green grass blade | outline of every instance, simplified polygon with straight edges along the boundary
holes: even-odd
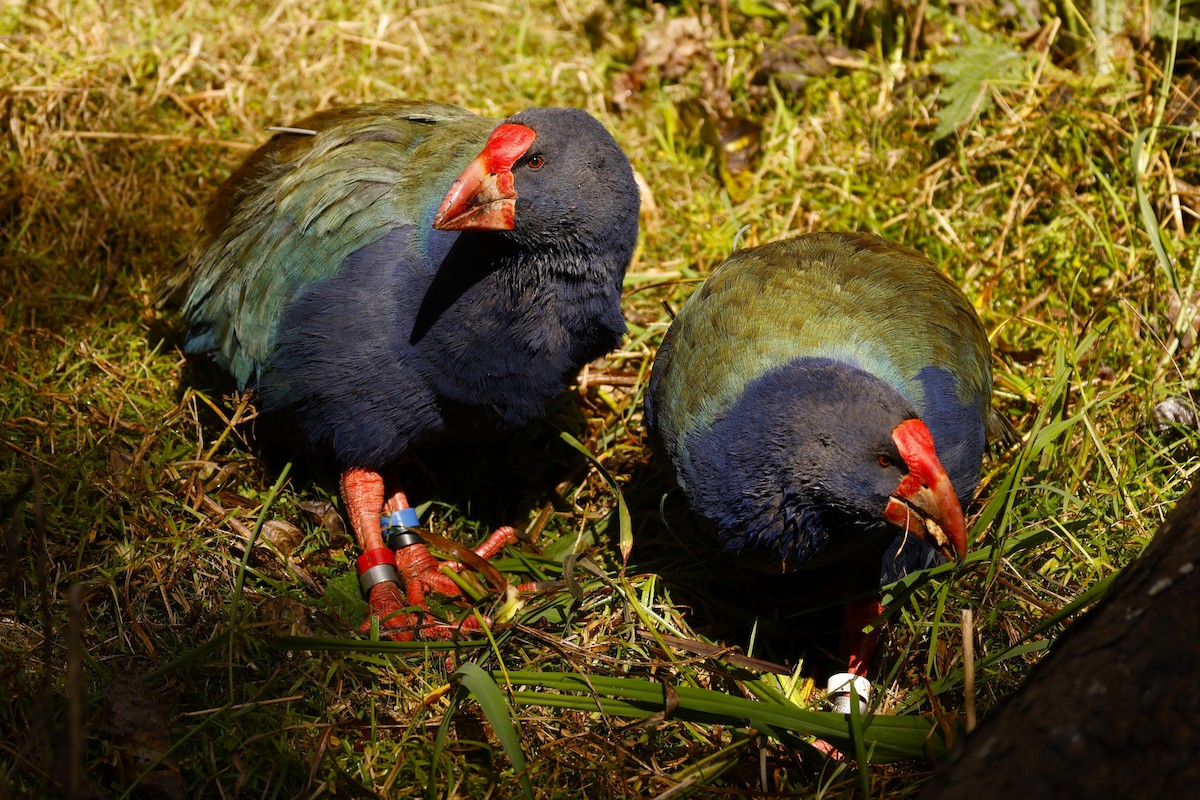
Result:
[[[1179,283],[1172,261],[1166,251],[1159,228],[1158,219],[1150,203],[1146,192],[1141,163],[1143,150],[1149,138],[1158,129],[1151,127],[1141,130],[1134,139],[1130,156],[1132,164],[1135,192],[1143,227],[1146,232],[1157,261],[1166,275],[1173,290],[1178,293]]]
[[[526,797],[533,800],[533,788],[527,771],[519,737],[507,704],[493,677],[476,664],[469,662],[460,666],[453,676],[475,698],[513,766]]]
[[[404,654],[475,649],[488,646],[488,642],[481,640],[435,641],[418,641],[398,642],[394,641],[342,638],[293,636],[278,636],[270,641],[274,646],[286,650]]]
[[[264,501],[249,540],[245,544],[244,552],[235,579],[235,586],[231,604],[230,619],[231,629],[236,627],[239,622],[239,612],[245,579],[253,549],[269,512],[288,477],[292,465],[289,461],[284,466]]]
[[[440,785],[438,778],[438,767],[447,742],[451,723],[460,703],[468,695],[468,690],[460,685],[455,693],[451,696],[449,706],[439,726],[434,739],[427,783],[428,783],[426,797],[432,800],[437,796],[437,791]],[[446,786],[453,782],[447,781]]]
[[[232,666],[234,656],[233,637],[240,625],[240,607],[245,580],[253,550],[267,516],[277,497],[286,482],[292,466],[291,462],[286,462],[277,479],[270,489],[263,503],[250,537],[245,543],[243,555],[236,574],[235,584],[230,605],[229,644],[228,654],[229,664],[227,685],[231,702],[235,696],[236,683]]]
[[[868,772],[863,766],[869,763],[869,757],[864,735],[863,724],[863,716],[853,691],[851,691],[850,712],[847,716],[849,724],[851,744],[855,759],[860,767],[857,772],[861,792],[863,797],[870,797],[870,776]]]
[[[610,486],[616,498],[619,530],[619,545],[623,563],[627,562],[633,545],[632,524],[629,510],[619,485],[615,478],[581,442],[567,432],[561,432],[560,436],[564,441],[585,456],[594,466]]]
[[[580,711],[599,711],[616,716],[644,717],[664,710],[665,704],[664,688],[661,683],[632,678],[524,671],[510,671],[508,675],[514,686],[535,687],[552,692],[524,689],[513,691],[513,701],[518,704],[569,708]],[[802,709],[791,703],[731,696],[715,690],[686,686],[674,687],[678,702],[673,717],[710,724],[746,725],[762,731],[777,729],[813,736],[841,745],[853,743],[853,735],[845,715]],[[872,763],[927,758],[945,752],[945,744],[929,719],[916,716],[874,715],[862,721],[862,741]]]

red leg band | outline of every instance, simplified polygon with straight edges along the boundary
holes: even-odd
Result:
[[[372,587],[379,583],[399,581],[395,556],[389,548],[383,547],[369,550],[360,555],[357,561],[361,588],[369,597]]]

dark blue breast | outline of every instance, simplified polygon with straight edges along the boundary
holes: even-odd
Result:
[[[341,463],[377,468],[392,463],[411,447],[514,428],[542,414],[549,402],[562,393],[582,364],[615,346],[624,330],[617,293],[608,286],[598,299],[590,288],[562,285],[521,263],[522,255],[502,238],[491,234],[427,232],[422,239],[413,228],[401,228],[351,255],[333,279],[308,289],[289,304],[260,384],[269,408],[292,408],[310,441],[331,445]],[[565,302],[575,311],[564,318],[559,312]]]
[[[832,506],[828,501],[830,482],[837,482],[838,495],[846,497],[880,496],[879,488],[870,486],[871,474],[836,469],[836,454],[823,464],[797,458],[797,453],[813,453],[799,442],[820,440],[820,432],[859,414],[855,407],[858,382],[871,381],[893,396],[901,416],[921,416],[932,433],[939,456],[964,507],[971,501],[978,484],[985,441],[982,401],[960,402],[953,374],[942,368],[926,368],[917,376],[925,391],[923,407],[915,408],[878,379],[846,365],[823,359],[799,359],[748,382],[741,396],[709,426],[688,431],[685,443],[686,459],[675,466],[693,509],[711,523],[724,548],[768,569],[812,567],[870,555],[877,558],[880,583],[889,583],[910,572],[932,566],[942,560],[935,550],[913,536],[906,536],[882,519],[883,499],[876,509]],[[832,384],[825,369],[831,366],[845,386]],[[882,491],[882,497],[895,488],[893,484]]]

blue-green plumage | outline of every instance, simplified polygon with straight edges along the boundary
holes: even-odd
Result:
[[[657,355],[646,401],[646,420],[695,511],[711,523],[725,548],[786,569],[853,559],[873,561],[883,581],[938,560],[932,548],[885,521],[884,510],[907,471],[893,434],[908,419],[922,419],[932,435],[938,457],[963,507],[970,501],[978,483],[990,413],[989,342],[974,310],[960,290],[919,253],[867,234],[812,234],[737,252],[724,261],[679,311]]]
[[[206,233],[185,276],[186,349],[211,355],[242,386],[257,390],[259,407],[279,423],[271,427],[335,461],[347,517],[362,553],[358,565],[370,612],[390,638],[453,637],[479,623],[443,624],[427,613],[426,594],[459,592],[420,538],[409,529],[385,537],[384,520],[408,526],[415,515],[391,465],[414,450],[457,438],[473,440],[513,429],[543,413],[585,363],[616,347],[626,330],[620,307],[622,281],[637,242],[639,195],[628,160],[603,125],[579,109],[528,109],[504,120],[486,119],[449,106],[394,101],[327,110],[280,131],[246,160],[221,188],[205,220]],[[475,552],[485,560],[516,540],[511,527],[496,530]]]
[[[187,350],[210,353],[244,387],[257,388],[265,411],[286,409],[313,445],[330,447],[341,464],[381,469],[412,448],[444,439],[511,429],[538,415],[565,389],[583,364],[616,346],[624,332],[619,290],[637,238],[638,194],[628,162],[601,124],[574,109],[531,109],[504,120],[483,118],[458,108],[426,103],[386,102],[329,110],[294,125],[302,132],[281,132],[248,159],[223,186],[206,220],[207,237],[197,250],[183,312],[189,327]],[[515,223],[512,230],[434,230],[434,215],[453,184],[503,121],[535,131],[530,151],[514,163]]]
[[[293,128],[315,133],[279,133],[253,154],[222,186],[206,218],[207,236],[196,252],[183,313],[189,324],[188,351],[211,352],[243,388],[254,383],[271,356],[278,328],[289,303],[302,291],[331,279],[351,255],[398,228],[409,228],[413,245],[457,234],[432,231],[430,225],[439,201],[456,176],[479,151],[498,122],[454,107],[427,103],[388,102],[338,108],[305,119]]]

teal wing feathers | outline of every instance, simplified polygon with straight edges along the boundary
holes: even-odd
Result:
[[[296,123],[295,128],[315,133],[279,133],[253,154],[222,186],[205,220],[207,236],[193,255],[189,278],[190,289],[182,311],[191,331],[187,349],[193,352],[211,351],[242,387],[252,382],[270,354],[277,328],[288,303],[306,287],[330,279],[350,254],[406,225],[427,232],[439,202],[463,168],[477,154],[498,122],[451,106],[395,101],[333,109]]]

